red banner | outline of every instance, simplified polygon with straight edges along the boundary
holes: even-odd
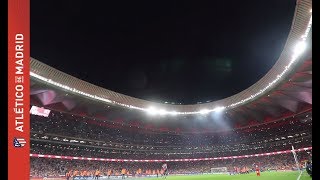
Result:
[[[8,3],[8,180],[25,180],[29,179],[30,169],[30,137],[30,117],[29,113],[30,103],[30,78],[29,74],[30,70],[29,66],[30,56],[30,0],[9,0]]]

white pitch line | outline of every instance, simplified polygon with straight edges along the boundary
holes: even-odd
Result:
[[[303,171],[301,171],[297,179],[298,180],[300,180],[301,176]]]

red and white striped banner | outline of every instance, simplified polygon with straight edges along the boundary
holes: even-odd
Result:
[[[148,160],[127,159],[119,159],[99,158],[80,157],[66,156],[47,155],[37,154],[30,154],[30,158],[31,157],[50,158],[59,159],[80,160],[88,160],[113,162],[164,162],[162,161],[169,162],[188,161],[200,161],[215,160],[230,159],[247,158],[252,157],[267,156],[271,155],[284,154],[290,153],[293,151],[291,150],[287,150],[283,151],[280,151],[267,153],[255,154],[249,155],[233,156],[223,157],[207,158],[187,159],[176,159]],[[312,150],[312,147],[308,147],[306,148],[302,148],[294,150],[299,152],[301,151]]]

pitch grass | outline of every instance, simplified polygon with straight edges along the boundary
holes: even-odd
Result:
[[[294,171],[290,172],[262,172],[260,177],[257,177],[255,173],[246,174],[234,175],[200,175],[180,176],[170,176],[170,175],[165,179],[169,180],[297,180],[299,173],[300,172]],[[312,178],[305,172],[303,172],[301,176],[300,180],[311,180]],[[146,178],[149,180],[156,180],[163,179],[165,178],[160,177],[158,178]]]

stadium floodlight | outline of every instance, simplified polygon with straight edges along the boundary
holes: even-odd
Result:
[[[221,106],[214,108],[213,111],[218,112],[220,112],[226,108],[227,107]]]
[[[168,113],[172,115],[177,115],[179,113],[175,111],[171,111],[171,112]]]
[[[161,111],[160,109],[158,113],[161,115],[164,115],[169,113],[165,110],[161,109]]]
[[[155,115],[159,112],[153,107],[151,107],[147,109],[147,112],[152,115]]]
[[[201,110],[199,111],[201,115],[202,114],[206,114],[210,112],[210,110],[206,109]]]
[[[305,50],[307,45],[306,44],[304,41],[301,41],[297,43],[294,49],[294,57],[296,57],[302,54]]]

